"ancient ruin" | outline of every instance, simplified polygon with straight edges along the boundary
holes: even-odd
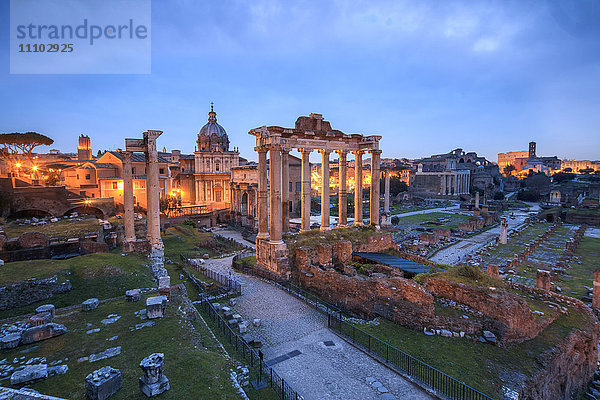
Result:
[[[310,231],[310,200],[311,186],[309,164],[309,156],[312,151],[319,151],[322,158],[321,230],[326,231],[330,228],[329,200],[330,196],[329,179],[329,157],[332,152],[336,152],[339,157],[340,190],[339,195],[339,217],[338,228],[347,226],[346,156],[351,152],[355,155],[355,182],[362,182],[362,157],[365,152],[371,153],[371,174],[370,223],[379,227],[379,216],[380,154],[379,145],[380,135],[365,136],[357,134],[348,134],[332,129],[330,123],[322,118],[322,114],[312,114],[308,117],[298,117],[294,128],[284,128],[276,126],[265,126],[250,130],[250,134],[256,137],[256,150],[258,154],[258,212],[259,226],[257,240],[257,259],[261,266],[276,273],[287,280],[290,275],[287,247],[282,239],[283,228],[288,229],[288,213],[281,210],[287,209],[288,199],[287,183],[282,185],[282,177],[289,177],[289,152],[296,148],[302,155],[302,198],[301,231]],[[355,189],[355,210],[354,225],[359,226],[363,224],[362,189]],[[269,168],[270,192],[267,196],[267,151],[270,155]]]
[[[164,258],[164,246],[160,234],[159,182],[158,159],[156,140],[163,131],[150,130],[143,133],[143,139],[126,139],[126,149],[123,155],[124,160],[123,165],[124,215],[125,235],[123,247],[124,252],[128,252],[144,250],[148,243],[151,257],[160,259]],[[146,166],[147,228],[146,242],[141,241],[136,238],[134,224],[133,175],[131,161],[133,152],[143,152],[145,156]]]

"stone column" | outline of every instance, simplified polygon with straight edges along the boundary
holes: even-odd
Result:
[[[311,149],[302,148],[304,149],[299,149],[302,156],[302,162],[301,177],[302,181],[301,194],[301,231],[310,231],[311,192],[311,176],[309,156],[310,156]]]
[[[338,203],[338,228],[343,228],[347,226],[347,162],[346,160],[347,152],[343,151],[338,151],[339,161],[339,180]]]
[[[600,310],[600,268],[596,269],[593,273],[593,292],[592,307],[596,309]]]
[[[132,152],[126,151],[122,153],[123,155],[123,187],[124,209],[124,224],[125,234],[123,246],[123,252],[129,252],[133,250],[132,245],[136,240],[134,222],[134,200],[133,185],[132,162]]]
[[[379,220],[380,190],[380,160],[381,150],[371,150],[371,181],[370,204],[370,223],[378,227],[380,226]]]
[[[330,229],[330,191],[329,178],[330,174],[329,165],[329,159],[330,151],[328,150],[321,149],[320,152],[322,156],[322,163],[321,167],[322,171],[322,181],[321,204],[321,230],[325,231]]]
[[[385,172],[385,183],[384,204],[384,211],[386,215],[390,213],[390,171],[388,168]]]
[[[159,195],[160,189],[158,167],[158,157],[156,145],[156,140],[163,132],[151,130],[144,133],[144,138],[147,142],[146,163],[146,170],[147,176],[146,180],[147,202],[147,227],[149,240],[153,255],[160,257],[164,257],[164,246],[160,234],[160,216]]]
[[[545,270],[538,269],[537,271],[536,282],[536,287],[544,290],[549,291],[551,290],[551,282],[550,275],[549,271]]]
[[[363,225],[362,186],[362,151],[354,151],[355,161],[355,202],[354,206],[355,208],[354,212],[355,216],[354,221],[354,225],[358,226]]]
[[[258,153],[258,232],[257,239],[264,239],[269,238],[267,194],[267,162],[266,157],[268,149],[260,147],[262,148],[255,148]]]
[[[289,149],[283,149],[281,153],[281,188],[282,228],[282,232],[285,233],[289,232],[289,216],[290,218],[289,209]]]
[[[501,218],[500,229],[500,244],[506,245],[507,243],[507,231],[508,225],[507,221],[505,217],[503,217]]]
[[[478,209],[479,209],[479,205],[480,201],[479,191],[476,192],[475,201],[475,208]]]
[[[280,244],[284,242],[282,241],[281,210],[281,147],[276,145],[272,145],[269,150],[270,156],[270,164],[269,168],[270,178],[270,244]]]

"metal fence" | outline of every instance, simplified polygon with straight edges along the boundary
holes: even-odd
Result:
[[[201,296],[201,307],[217,325],[223,335],[249,365],[255,372],[259,373],[265,383],[270,386],[280,399],[285,400],[303,400],[303,397],[293,390],[287,382],[282,378],[270,367],[265,364],[261,359],[257,350],[253,348],[247,343],[237,334],[233,330],[213,306],[206,296]]]
[[[191,259],[180,253],[181,260],[187,265],[194,269],[198,272],[217,282],[230,291],[240,294],[242,293],[242,286],[240,282],[234,279],[229,276],[219,273],[208,268],[195,259]]]
[[[329,314],[328,319],[328,327],[341,335],[349,341],[362,348],[363,350],[398,369],[411,377],[432,388],[436,391],[454,400],[493,400],[492,398],[472,388],[464,383],[449,376],[427,364],[409,355],[385,342],[380,340],[344,321],[334,314]]]

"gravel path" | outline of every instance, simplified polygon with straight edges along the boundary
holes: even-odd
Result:
[[[342,400],[353,399],[377,400],[396,399],[432,399],[433,397],[357,349],[349,345],[328,329],[326,317],[316,311],[300,300],[273,285],[251,276],[235,272],[231,272],[243,285],[242,293],[233,309],[247,320],[261,319],[261,327],[250,327],[249,333],[263,341],[263,351],[266,363],[271,361],[273,369],[307,400],[336,399]],[[227,258],[207,260],[206,265],[219,272],[229,274],[232,256]]]

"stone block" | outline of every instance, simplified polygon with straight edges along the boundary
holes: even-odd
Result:
[[[81,240],[79,244],[80,246],[80,250],[82,255],[88,254],[101,253],[105,253],[109,252],[109,247],[107,243],[103,242],[99,242],[87,240]]]
[[[29,322],[31,326],[35,327],[36,326],[40,326],[51,322],[52,320],[51,314],[48,312],[43,312],[35,314],[29,318]]]
[[[163,301],[166,301],[166,298],[163,296],[154,296],[146,299],[146,312],[147,318],[151,319],[158,318],[162,318],[164,311]]]
[[[0,339],[0,348],[3,349],[11,349],[15,348],[19,345],[21,338],[21,333],[17,332],[13,333],[11,333],[6,335],[1,338]]]
[[[117,392],[122,386],[121,374],[119,370],[109,366],[105,366],[87,375],[85,382],[86,393],[88,398],[94,400],[102,400],[106,399]]]
[[[39,306],[35,309],[36,313],[49,312],[51,315],[51,319],[53,319],[55,315],[55,306],[52,304],[47,304]],[[53,321],[48,321],[51,322]]]
[[[352,243],[349,241],[338,241],[333,244],[333,260],[334,264],[345,264],[351,262],[352,258]]]
[[[30,328],[23,331],[21,335],[21,340],[22,344],[28,344],[44,340],[61,335],[67,332],[67,328],[63,325],[55,323],[48,323],[43,325]]]
[[[27,365],[23,368],[14,372],[10,378],[11,385],[15,385],[38,381],[41,380],[46,379],[48,375],[47,368],[47,364],[38,364],[36,365]]]
[[[550,291],[551,289],[551,279],[550,272],[545,270],[541,270],[539,269],[537,270],[536,281],[536,287],[545,290]]]
[[[135,302],[141,300],[141,293],[140,289],[130,289],[132,290],[127,290],[125,294],[126,300],[126,301],[131,302]]]
[[[91,298],[86,300],[81,304],[82,308],[82,311],[91,311],[97,308],[99,304],[99,300],[96,298]]]
[[[487,265],[486,270],[487,275],[494,278],[499,278],[499,269],[497,265],[489,264],[491,265]]]
[[[261,324],[261,319],[253,319],[253,324],[255,327],[259,327]]]
[[[218,311],[222,308],[221,307],[220,303],[212,303],[213,307],[216,311]]]

